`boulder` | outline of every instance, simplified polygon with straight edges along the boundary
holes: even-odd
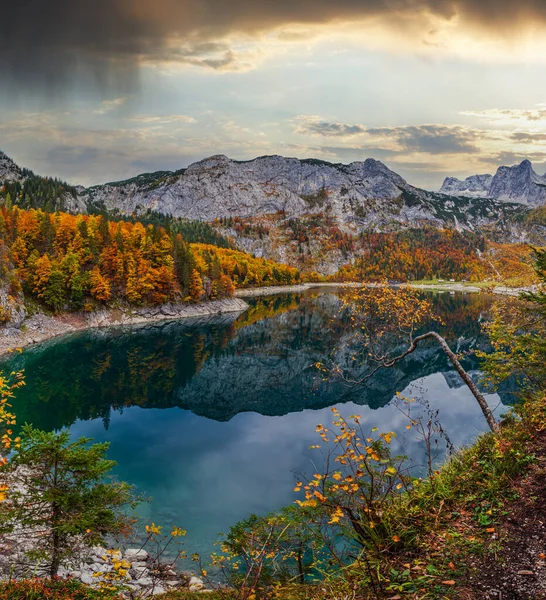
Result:
[[[144,561],[148,560],[149,556],[148,552],[143,549],[127,549],[124,554],[125,559],[131,562],[138,561],[136,562]]]

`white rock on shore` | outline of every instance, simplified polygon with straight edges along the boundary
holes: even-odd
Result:
[[[127,308],[107,309],[92,313],[67,313],[56,316],[50,316],[39,314],[25,320],[24,326],[19,329],[11,328],[0,328],[0,356],[15,348],[21,348],[46,341],[53,338],[85,330],[116,325],[133,325],[172,320],[178,320],[192,318],[207,318],[230,313],[235,315],[248,309],[248,305],[241,298],[228,298],[224,299],[196,304],[168,304],[147,308]]]

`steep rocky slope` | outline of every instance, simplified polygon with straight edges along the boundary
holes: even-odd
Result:
[[[79,197],[76,189],[57,179],[38,176],[28,169],[21,167],[0,150],[0,197],[9,195],[12,202],[26,208],[44,208],[49,211],[64,211],[76,213],[87,213],[87,206],[86,201]]]
[[[11,159],[7,155],[0,151],[0,182],[9,181],[21,181],[23,178],[23,170]]]
[[[539,176],[534,170],[530,161],[526,160],[519,165],[511,167],[500,167],[492,181],[489,196],[512,202],[527,204],[534,206],[543,205],[546,203],[546,177]]]
[[[450,177],[446,178],[440,191],[447,194],[457,194],[466,196],[494,198],[503,201],[539,206],[546,204],[546,176],[540,176],[534,171],[530,160],[524,160],[521,164],[510,167],[501,166],[493,177],[489,175],[473,175],[462,181],[456,178]]]
[[[179,217],[204,220],[237,216],[247,218],[280,212],[290,217],[320,212],[332,215],[343,225],[355,224],[360,228],[385,229],[394,225],[425,224],[473,229],[482,224],[490,224],[518,210],[517,206],[490,199],[485,200],[428,192],[411,185],[381,162],[371,159],[346,165],[329,163],[313,159],[302,160],[277,156],[267,156],[244,162],[235,161],[221,155],[211,157],[192,165],[186,169],[172,173],[162,172],[140,176],[131,180],[93,187],[83,192],[82,197],[86,202],[125,214],[143,213],[150,210]]]
[[[456,195],[474,197],[481,197],[488,196],[493,178],[493,176],[488,174],[483,175],[475,175],[468,177],[463,181],[460,180],[454,177],[447,177],[444,182],[440,191],[440,192],[451,195]]]

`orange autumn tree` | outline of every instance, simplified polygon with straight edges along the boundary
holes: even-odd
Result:
[[[191,272],[189,290],[190,297],[192,302],[199,302],[203,294],[203,285],[202,278],[196,268]]]
[[[212,300],[232,295],[236,287],[294,283],[301,279],[296,269],[230,249],[208,245],[187,243],[179,233],[173,233],[165,227],[121,220],[113,221],[102,215],[75,215],[64,213],[51,214],[40,210],[25,210],[4,202],[0,207],[0,243],[2,270],[2,283],[10,283],[12,295],[23,291],[55,310],[91,309],[95,304],[120,300],[133,304],[160,304],[165,302]]]
[[[425,326],[436,320],[429,301],[422,298],[419,292],[408,286],[393,287],[385,284],[381,284],[350,290],[342,295],[342,308],[346,313],[353,327],[353,336],[347,343],[352,354],[352,361],[360,365],[359,375],[350,379],[345,375],[345,370],[340,364],[326,365],[317,362],[317,368],[326,373],[343,378],[353,386],[358,386],[372,378],[380,369],[391,368],[417,350],[422,343],[432,341],[439,345],[476,400],[491,431],[498,431],[498,425],[485,399],[472,379],[442,336],[434,330],[422,331]]]
[[[94,267],[90,275],[90,293],[92,297],[101,302],[108,302],[111,297],[111,289],[110,284],[106,278],[101,273],[99,267]]]

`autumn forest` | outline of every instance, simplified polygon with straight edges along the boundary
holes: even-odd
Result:
[[[11,295],[16,298],[22,291],[53,309],[90,310],[97,306],[117,300],[123,300],[133,304],[157,304],[172,301],[196,302],[230,296],[236,287],[244,287],[299,283],[300,275],[297,269],[229,249],[203,244],[188,244],[180,233],[172,234],[162,227],[135,222],[109,221],[105,216],[87,216],[64,213],[49,213],[33,209],[25,210],[4,205],[0,211],[1,272],[3,280],[8,281]]]

